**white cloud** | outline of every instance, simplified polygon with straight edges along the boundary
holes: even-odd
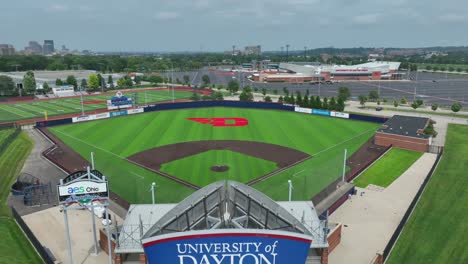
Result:
[[[156,19],[161,20],[172,20],[177,18],[181,15],[177,12],[167,11],[163,11],[159,12],[155,15]]]
[[[371,25],[376,23],[380,21],[382,17],[383,16],[379,13],[375,13],[373,14],[367,14],[355,16],[352,18],[352,22],[355,24],[364,25]]]

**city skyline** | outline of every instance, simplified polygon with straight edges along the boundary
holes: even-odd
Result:
[[[463,32],[468,24],[468,3],[460,0],[447,0],[442,4],[432,0],[422,3],[405,0],[397,0],[377,4],[373,1],[363,0],[350,3],[346,1],[296,0],[278,3],[261,0],[250,1],[248,5],[237,1],[226,0],[218,1],[208,0],[186,1],[148,1],[150,0],[101,2],[82,1],[78,2],[46,0],[40,2],[28,0],[21,2],[8,2],[3,5],[4,13],[0,18],[0,35],[9,37],[0,42],[14,45],[19,50],[24,48],[30,40],[54,39],[57,43],[66,43],[71,49],[102,51],[162,51],[213,51],[220,52],[228,49],[233,45],[240,47],[252,45],[262,45],[263,50],[280,50],[280,47],[290,43],[291,50],[301,50],[305,46],[310,48],[331,47],[397,47],[401,48],[439,46],[463,46],[468,44],[468,36]]]

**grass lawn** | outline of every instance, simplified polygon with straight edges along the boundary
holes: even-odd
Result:
[[[383,187],[387,187],[388,186],[401,175],[416,161],[421,157],[423,153],[395,148],[393,148],[383,156],[354,180],[354,184],[358,187],[364,188],[371,184]]]
[[[245,183],[275,170],[278,169],[277,165],[273,162],[246,155],[240,153],[227,150],[212,150],[163,164],[160,170],[171,175],[176,175],[177,177],[195,185],[204,186],[215,181],[227,179]],[[226,172],[214,172],[209,168],[215,165],[226,165],[230,167]]]
[[[41,117],[44,117],[44,112],[47,112],[48,116],[60,115],[81,112],[81,100],[78,96],[74,98],[66,98],[50,100],[38,100],[31,102],[19,102],[4,104],[0,104],[0,122],[4,122]],[[172,100],[172,90],[149,90],[147,91],[138,91],[138,103],[141,104],[152,103]],[[94,104],[84,104],[84,111],[91,112],[98,109],[107,108],[105,100],[111,99],[112,95],[107,94],[105,95],[95,95],[82,97],[84,101],[102,100],[102,103]],[[192,94],[188,92],[180,91],[174,91],[174,96],[176,100],[179,99],[189,98]],[[133,92],[126,92],[125,94],[130,97],[132,96]]]
[[[405,226],[402,233],[386,263],[391,264],[404,263],[421,264],[432,263],[436,264],[455,263],[468,263],[468,178],[467,174],[468,168],[468,126],[449,124],[446,143],[444,153],[439,165],[408,222]]]
[[[111,189],[131,202],[151,202],[150,193],[142,190],[149,190],[152,181],[158,184],[159,202],[178,202],[192,192],[193,190],[125,161],[127,157],[144,150],[175,143],[203,140],[245,140],[269,143],[297,149],[314,157],[269,179],[253,186],[275,199],[286,200],[288,194],[287,181],[291,178],[296,187],[294,199],[309,199],[341,175],[343,151],[346,147],[350,155],[373,135],[379,124],[352,121],[336,118],[329,118],[283,111],[229,108],[201,108],[179,110],[163,111],[124,117],[49,128],[51,132],[55,134],[89,161],[89,153],[94,150],[97,166],[110,180]],[[249,119],[249,125],[241,127],[215,127],[194,122],[186,119],[192,117],[241,117]],[[191,168],[194,175],[205,173],[206,167],[196,167],[192,164]],[[207,160],[205,164],[215,164],[217,160]],[[202,183],[198,186],[207,183],[205,178]],[[248,172],[247,168],[239,173]],[[248,163],[241,166],[250,166]],[[217,180],[213,178],[210,182]]]
[[[35,251],[19,227],[10,215],[10,210],[6,205],[6,201],[10,191],[10,186],[15,180],[32,148],[33,143],[29,137],[23,131],[8,147],[0,156],[0,232],[1,236],[0,249],[0,263],[22,263],[26,264],[33,263],[42,263],[42,261]]]
[[[0,130],[0,143],[4,143],[2,142],[16,130],[12,128],[10,129],[4,129]]]

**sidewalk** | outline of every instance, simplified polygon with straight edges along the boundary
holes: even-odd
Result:
[[[342,238],[341,242],[335,250],[329,255],[329,264],[338,264],[342,263],[353,264],[369,264],[377,252],[382,252],[402,218],[417,191],[421,185],[438,156],[434,154],[426,153],[418,160],[394,182],[382,191],[357,188],[357,194],[347,201],[336,211],[330,217],[330,221],[343,224]],[[364,196],[360,196],[362,191]]]

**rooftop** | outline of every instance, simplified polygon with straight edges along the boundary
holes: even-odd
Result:
[[[395,115],[384,124],[377,132],[381,132],[383,133],[399,135],[417,138],[425,139],[431,136],[424,134],[424,130],[428,124],[430,119],[428,118]]]

